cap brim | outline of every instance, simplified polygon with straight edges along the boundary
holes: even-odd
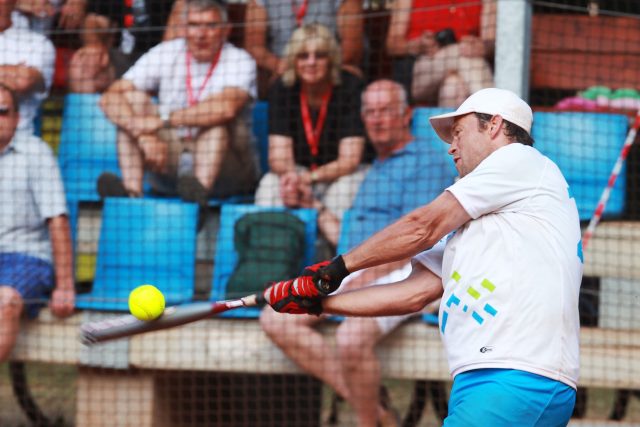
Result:
[[[430,117],[429,120],[432,126],[440,138],[445,142],[450,144],[452,140],[451,128],[452,129],[454,122],[456,118],[470,113],[466,112],[459,112],[456,111],[448,113]]]

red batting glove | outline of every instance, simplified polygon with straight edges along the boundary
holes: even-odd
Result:
[[[295,314],[312,314],[319,315],[322,311],[321,299],[323,295],[319,293],[311,276],[302,276],[295,279],[272,283],[264,292],[264,297],[268,304],[277,312]]]
[[[341,254],[329,261],[324,261],[305,268],[302,273],[302,276],[310,276],[318,291],[324,296],[325,296],[337,290],[344,278],[349,275],[349,271],[347,270]]]

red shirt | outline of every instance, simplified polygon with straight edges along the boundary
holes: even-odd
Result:
[[[482,7],[482,0],[473,1],[467,0],[413,0],[412,5],[412,9],[408,31],[406,37],[409,40],[419,37],[424,31],[431,31],[434,33],[447,28],[453,29],[457,40],[466,35],[479,35]]]

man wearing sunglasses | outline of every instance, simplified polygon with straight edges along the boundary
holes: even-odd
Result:
[[[33,120],[36,116],[41,103],[46,97],[52,81],[55,57],[55,49],[51,42],[44,36],[24,28],[18,28],[13,24],[11,16],[17,0],[7,0],[0,2],[0,82],[15,91],[19,99],[19,116],[18,131],[30,134],[34,132]]]
[[[7,359],[14,345],[19,329],[20,316],[24,313],[30,317],[35,317],[47,297],[51,294],[50,307],[55,316],[66,317],[72,313],[75,299],[70,230],[63,187],[56,159],[48,146],[37,137],[23,133],[16,133],[19,117],[16,92],[0,82],[0,363]]]

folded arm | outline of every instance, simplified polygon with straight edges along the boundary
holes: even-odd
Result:
[[[0,65],[0,82],[8,86],[20,95],[26,95],[35,92],[42,92],[45,88],[45,82],[41,73],[37,68],[22,64],[20,65]]]
[[[120,79],[113,83],[103,95],[100,100],[100,106],[109,120],[132,136],[136,138],[146,134],[153,134],[163,126],[162,120],[157,113],[151,114],[145,114],[135,113],[130,101],[137,91],[140,95],[147,95],[142,91],[138,90],[131,81],[124,79]]]
[[[227,87],[220,92],[212,95],[194,105],[171,113],[169,120],[171,126],[190,126],[206,128],[227,124],[237,117],[240,112],[250,99],[250,95],[244,90],[236,87]]]

